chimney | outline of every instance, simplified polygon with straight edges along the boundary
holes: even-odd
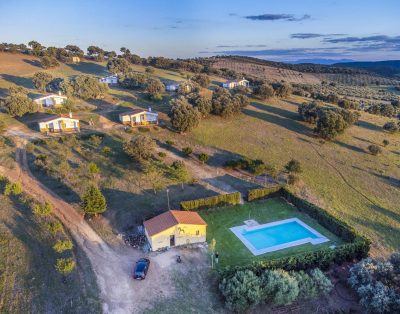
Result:
[[[70,110],[69,114],[69,118],[72,118],[72,112]]]
[[[152,111],[151,107],[149,107],[148,110],[150,113]]]
[[[61,96],[62,95],[61,91],[58,91],[58,95]]]

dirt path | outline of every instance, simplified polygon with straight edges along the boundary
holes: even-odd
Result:
[[[11,170],[0,166],[0,172],[13,181],[20,182],[23,187],[24,191],[39,201],[53,203],[54,213],[70,231],[76,241],[83,249],[90,261],[101,292],[101,299],[103,303],[103,309],[105,313],[140,313],[149,305],[151,301],[158,296],[167,296],[170,285],[170,279],[167,272],[161,272],[157,262],[153,263],[148,274],[148,279],[142,282],[138,282],[131,279],[131,274],[134,263],[141,256],[140,252],[127,247],[118,250],[109,247],[87,223],[74,207],[64,201],[53,192],[36,180],[30,171],[28,165],[25,150],[19,142],[16,154],[18,168]]]

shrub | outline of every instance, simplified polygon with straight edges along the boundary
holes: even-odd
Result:
[[[88,170],[89,174],[95,175],[96,174],[100,173],[100,169],[99,168],[94,162],[90,162],[88,165]]]
[[[226,204],[235,205],[240,203],[241,197],[240,192],[234,192],[234,193],[218,195],[194,200],[186,201],[182,201],[180,204],[181,209],[184,210],[189,210],[202,209],[206,207],[208,208]]]
[[[174,146],[175,144],[175,142],[171,140],[166,140],[166,144],[170,146]]]
[[[43,216],[48,216],[52,213],[53,209],[53,206],[49,203],[45,202],[47,203],[41,204],[34,204],[32,208],[32,212],[36,215]]]
[[[76,265],[75,261],[71,258],[59,258],[61,259],[57,259],[56,264],[55,266],[58,272],[64,275],[69,273],[73,271]]]
[[[262,160],[251,160],[247,158],[243,158],[235,160],[231,160],[225,163],[225,167],[236,168],[238,168],[246,170],[250,172],[255,175],[259,175],[263,173],[267,168],[267,167]]]
[[[95,147],[98,147],[101,143],[103,139],[101,136],[93,135],[91,135],[89,139],[90,144]]]
[[[54,244],[53,248],[57,253],[61,253],[68,250],[72,250],[73,246],[73,245],[72,241],[68,240],[59,240]]]
[[[274,96],[274,90],[271,85],[267,84],[263,84],[255,87],[253,91],[253,95],[262,99],[268,99]]]
[[[385,139],[384,139],[382,143],[385,147],[389,145],[390,144],[389,140]]]
[[[368,147],[368,151],[369,150],[371,154],[375,156],[381,153],[382,151],[382,150],[379,146],[375,145],[371,144],[373,145],[369,145]]]
[[[159,157],[164,158],[168,155],[164,152],[159,152],[158,155]]]
[[[112,151],[112,149],[110,147],[106,146],[102,148],[104,149],[102,150],[105,155],[110,155]]]
[[[172,180],[179,184],[181,184],[182,189],[184,188],[184,184],[188,183],[192,180],[190,173],[189,173],[185,164],[183,161],[174,161],[170,168],[170,172]]]
[[[209,155],[205,153],[201,153],[200,155],[199,153],[198,159],[199,157],[199,161],[203,162],[201,163],[206,163],[209,159]]]
[[[400,129],[400,123],[396,123],[395,121],[391,121],[386,123],[385,123],[383,127],[384,130],[390,133],[394,133],[399,131]]]
[[[95,215],[105,212],[107,208],[106,200],[104,196],[96,185],[92,184],[90,184],[82,198],[82,202],[81,206],[83,210],[86,214]]]
[[[190,147],[184,147],[182,150],[183,153],[187,156],[189,156],[191,153],[192,155],[193,149]]]
[[[59,232],[63,232],[63,227],[61,223],[57,220],[52,222],[51,222],[47,224],[47,229],[53,234],[57,234]]]
[[[22,192],[22,188],[21,184],[17,182],[15,183],[11,182],[7,182],[5,185],[4,191],[4,195],[8,196],[12,195],[16,196],[21,194]]]
[[[332,282],[326,276],[320,269],[316,268],[310,271],[310,275],[312,279],[318,293],[319,294],[325,295],[329,293],[333,288]]]
[[[299,287],[296,278],[292,276],[287,272],[283,270],[266,270],[261,277],[261,282],[263,298],[266,303],[271,303],[274,305],[284,305],[289,304],[296,300],[298,296],[299,292]]]
[[[252,307],[258,304],[261,300],[261,294],[260,283],[259,278],[252,272],[248,270],[244,271],[239,271],[230,278],[224,278],[220,284],[219,288],[222,294],[226,299],[225,303],[228,308],[229,309],[236,312],[243,312]]]
[[[286,164],[285,169],[290,173],[298,173],[302,172],[301,166],[300,162],[294,159],[292,159]]]
[[[298,298],[302,300],[305,299],[310,299],[314,298],[318,296],[318,289],[313,280],[309,274],[303,271],[298,271],[300,272],[291,272],[291,275],[296,278],[299,288],[299,293]]]

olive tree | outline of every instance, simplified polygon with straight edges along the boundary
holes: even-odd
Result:
[[[44,72],[38,72],[36,73],[35,73],[32,79],[32,80],[34,84],[35,88],[41,91],[46,91],[46,87],[53,79],[52,75],[48,73]]]
[[[169,114],[170,120],[171,118],[171,123],[174,128],[181,133],[184,133],[190,131],[198,125],[200,120],[200,114],[198,110],[194,106],[190,105],[185,97],[181,96],[181,97],[171,100],[170,105],[171,103],[171,110]]]
[[[154,140],[149,136],[141,134],[135,137],[130,141],[124,143],[123,148],[124,152],[130,156],[138,161],[148,160],[153,155],[155,144]]]

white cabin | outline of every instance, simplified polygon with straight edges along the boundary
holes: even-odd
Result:
[[[41,133],[42,132],[58,133],[65,132],[80,132],[80,126],[79,119],[73,118],[71,112],[68,116],[60,115],[54,115],[39,121],[38,124]]]
[[[150,107],[147,111],[142,109],[133,109],[129,111],[119,114],[119,119],[122,124],[134,126],[142,126],[158,124],[158,113],[152,112]]]
[[[60,94],[60,93],[58,94],[51,94],[34,99],[34,102],[38,104],[40,108],[41,107],[52,107],[57,105],[61,105],[68,99],[67,97]]]
[[[112,75],[112,76],[103,77],[99,79],[100,84],[101,83],[104,83],[110,85],[114,85],[118,84],[118,77],[116,75]]]
[[[222,84],[224,88],[233,89],[238,86],[250,87],[249,86],[249,81],[243,78],[244,79],[238,80],[234,80],[228,81]]]

